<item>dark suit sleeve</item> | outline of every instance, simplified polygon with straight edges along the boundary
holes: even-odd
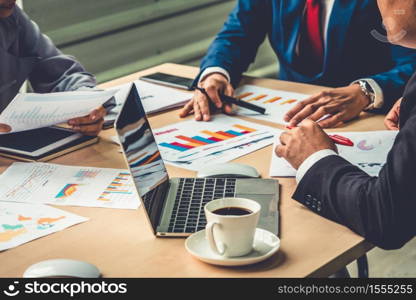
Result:
[[[221,67],[228,71],[230,75],[232,84],[235,86],[239,83],[242,73],[247,70],[248,66],[254,61],[259,45],[264,41],[268,26],[268,22],[272,22],[269,16],[270,10],[267,9],[269,1],[261,0],[238,0],[236,6],[229,16],[223,27],[209,48],[206,55],[201,62],[201,73],[208,67],[216,66]],[[198,75],[196,80],[200,79]]]
[[[375,245],[385,249],[395,249],[401,247],[414,236],[416,225],[415,213],[416,209],[415,182],[416,166],[416,110],[413,110],[412,115],[398,135],[393,147],[388,156],[386,164],[381,171],[378,177],[371,177],[339,156],[329,156],[319,161],[309,169],[299,184],[293,196],[294,199],[300,202],[318,214],[348,227]]]
[[[367,77],[374,79],[380,86],[383,91],[384,101],[383,107],[375,112],[387,113],[398,99],[402,96],[405,87],[416,68],[416,50],[406,48],[399,46],[395,46],[391,45],[391,54],[392,68],[382,73],[377,74]]]
[[[73,57],[61,53],[47,36],[41,33],[38,26],[23,12],[17,8],[17,13],[20,30],[19,36],[21,46],[20,55],[24,57],[38,57],[39,60],[32,71],[29,75],[29,80],[35,92],[43,93],[75,90],[81,87],[95,87],[96,83],[95,77],[91,74],[85,71],[84,67]]]

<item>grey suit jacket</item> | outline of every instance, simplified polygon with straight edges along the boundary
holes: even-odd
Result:
[[[41,33],[38,27],[20,8],[16,7],[12,15],[8,18],[0,19],[0,111],[1,113],[16,95],[24,81],[28,79],[34,91],[38,93],[45,93],[76,90],[81,87],[95,87],[96,83],[95,77],[91,74],[86,72],[82,65],[78,62],[73,57],[62,54],[55,46],[49,38]]]

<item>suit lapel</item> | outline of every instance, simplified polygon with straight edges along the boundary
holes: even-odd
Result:
[[[281,49],[284,54],[284,56],[289,63],[292,63],[295,55],[296,46],[302,21],[304,8],[305,8],[306,0],[280,0],[280,14],[282,38],[282,47]]]
[[[357,4],[357,0],[335,0],[333,9],[330,18],[328,28],[326,44],[325,52],[324,67],[324,71],[329,64],[330,66],[332,61],[341,59],[340,56],[344,47],[346,40],[347,33],[350,27],[351,18],[354,13]]]

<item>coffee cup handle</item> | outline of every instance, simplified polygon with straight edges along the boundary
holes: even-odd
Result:
[[[219,225],[219,223],[211,222],[209,222],[206,226],[206,237],[208,240],[211,250],[216,253],[220,255],[224,255],[226,249],[226,245],[220,242],[218,242],[220,247],[218,247],[217,243],[216,243],[214,238],[213,229],[215,225]]]

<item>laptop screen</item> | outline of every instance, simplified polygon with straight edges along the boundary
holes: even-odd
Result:
[[[136,187],[151,223],[154,231],[156,230],[164,202],[164,197],[169,187],[168,174],[149,124],[136,87],[133,83],[126,100],[120,112],[115,124],[116,129],[122,148]]]

